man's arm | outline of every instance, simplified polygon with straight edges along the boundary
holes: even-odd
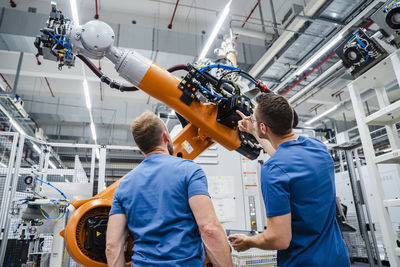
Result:
[[[124,249],[125,244],[128,234],[126,214],[114,214],[109,217],[107,228],[106,239],[106,252],[107,262],[109,267],[120,267],[125,266]]]
[[[252,237],[247,236],[238,234],[229,236],[229,240],[234,249],[238,251],[244,251],[250,248],[255,247],[260,249],[269,250],[284,250],[288,248],[290,244],[292,238],[291,219],[291,213],[289,213],[284,215],[271,217],[267,217],[267,230],[260,234]]]
[[[215,267],[228,267],[233,266],[229,245],[226,236],[222,227],[216,216],[210,197],[205,195],[194,195],[189,200],[189,204],[201,233],[202,239],[208,256]]]

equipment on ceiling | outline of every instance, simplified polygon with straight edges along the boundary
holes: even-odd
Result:
[[[358,77],[376,64],[380,61],[387,56],[387,52],[373,39],[369,37],[366,33],[364,29],[360,29],[352,35],[339,45],[336,50],[336,54],[341,58],[345,67],[348,68],[353,77]]]
[[[392,43],[394,43],[400,49],[400,0],[389,0],[379,9],[370,17],[384,32]]]

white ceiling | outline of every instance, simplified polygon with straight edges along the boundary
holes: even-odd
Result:
[[[80,60],[75,68],[58,72],[56,63],[42,60],[42,66],[37,66],[33,54],[25,54],[17,93],[24,97],[27,111],[43,114],[53,113],[71,124],[80,120],[84,122],[88,120],[88,115],[85,106],[82,83],[82,72]],[[104,93],[102,102],[100,98],[100,92],[98,79],[88,71],[89,88],[93,105],[96,111],[95,118],[95,123],[104,123],[108,125],[116,124],[124,125],[127,131],[128,126],[135,116],[147,109],[153,109],[158,102],[142,92],[126,93],[121,93],[103,85]],[[113,23],[130,25],[132,20],[136,20],[138,25],[166,30],[171,18],[176,1],[172,0],[99,0],[100,12],[100,19]],[[218,11],[222,10],[227,1],[194,0],[181,0],[177,9],[172,31],[178,32],[201,34],[202,29],[209,33],[216,21]],[[324,105],[317,110],[318,114],[338,103],[342,100],[348,100],[347,89],[343,92],[341,100],[330,95],[343,88],[345,80],[332,83],[295,109],[306,118],[314,115],[315,111],[311,112],[310,108],[320,103]],[[13,85],[18,59],[18,53],[0,51],[0,71]],[[257,1],[233,0],[231,11],[233,19],[244,21]],[[166,68],[173,65],[191,62],[193,57],[160,52],[157,58],[157,63]],[[28,7],[36,7],[38,13],[48,14],[49,10],[49,0],[32,0],[28,1],[17,1],[17,9],[27,11]],[[310,0],[293,0],[287,1],[273,0],[278,24],[292,4],[304,5]],[[95,1],[78,1],[81,19],[81,23],[92,19],[95,13],[94,8]],[[102,60],[102,67],[104,72],[114,79],[121,81],[110,62]],[[265,23],[270,24],[272,19],[268,0],[261,1]],[[68,0],[58,1],[58,5],[67,15],[70,14]],[[42,77],[48,77],[55,96],[53,99]],[[249,21],[260,24],[258,8],[256,9]],[[147,57],[151,56],[151,47],[150,49],[138,51]],[[354,119],[353,111],[349,110],[345,112],[348,120]],[[245,28],[254,29],[261,31],[261,27],[248,24]],[[67,110],[71,110],[69,114],[64,114],[56,107],[63,107]],[[1,1],[0,7],[9,7],[8,1]],[[26,37],[23,42],[32,42],[32,37]],[[72,104],[76,109],[67,109],[68,103]],[[273,32],[273,28],[267,28],[267,32]],[[14,46],[23,45],[16,41]],[[342,113],[336,117],[342,120]],[[375,104],[371,101],[371,110]],[[51,122],[47,118],[46,125]],[[234,25],[240,26],[240,22]]]
[[[164,29],[166,30],[171,18],[177,1],[171,0],[98,0],[100,19],[112,23],[131,24],[131,20],[136,20],[137,24]],[[190,32],[199,34],[202,30],[211,31],[218,14],[226,5],[227,1],[201,0],[180,0],[173,23],[173,31]],[[258,0],[233,0],[231,7],[231,18],[244,21]],[[273,0],[277,21],[280,24],[284,16],[293,4],[304,5],[310,0]],[[32,0],[28,1],[16,1],[18,10],[27,11],[29,7],[36,7],[38,13],[46,14],[50,11],[49,0]],[[77,1],[81,23],[93,19],[95,12],[95,0],[87,1]],[[272,24],[272,18],[269,0],[263,0],[261,3],[265,24]],[[66,15],[70,15],[70,9],[68,0],[57,1],[58,8],[62,10]],[[260,14],[257,7],[248,22],[260,23]],[[1,1],[0,7],[9,7],[8,1]],[[273,29],[267,27],[267,31],[273,32]],[[254,28],[250,23],[247,27]],[[240,22],[236,25],[240,26]],[[260,26],[257,30],[261,30]]]

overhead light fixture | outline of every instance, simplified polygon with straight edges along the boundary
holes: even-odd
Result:
[[[319,51],[310,59],[309,59],[307,63],[297,70],[295,73],[297,76],[301,74],[305,71],[320,58],[326,53],[336,44],[344,37],[342,36],[344,35],[340,34],[338,35],[328,43],[324,45],[324,47]]]
[[[92,136],[92,137],[95,142],[97,142],[97,138],[95,126],[93,122],[93,120],[90,125]]]
[[[2,162],[0,162],[0,166],[4,168],[7,168],[8,166]]]
[[[305,121],[305,125],[307,125],[311,124],[316,121],[332,112],[338,108],[341,104],[342,103],[338,104],[329,109],[317,116],[313,118],[306,122]]]
[[[218,19],[217,23],[214,28],[205,45],[201,53],[200,52],[199,60],[205,58],[206,55],[211,46],[215,39],[227,16],[228,16],[230,10],[231,0],[229,0],[228,4],[226,5],[219,18]]]
[[[92,112],[92,106],[91,101],[88,84],[86,77],[85,67],[82,61],[83,80],[83,84],[84,94],[85,98],[86,106],[89,112],[90,122],[90,126],[92,135],[92,139],[93,139],[95,144],[97,145],[97,137],[95,125]]]
[[[70,0],[71,12],[73,21],[77,24],[79,25],[79,19],[77,7],[76,0]]]
[[[91,105],[90,95],[89,92],[88,83],[86,79],[84,79],[83,82],[84,93],[86,104],[87,109],[91,110],[92,106]]]

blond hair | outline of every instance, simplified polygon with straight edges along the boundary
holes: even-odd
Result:
[[[160,118],[158,118],[153,112],[147,111],[139,116],[132,124],[130,128],[135,142],[141,151],[146,154],[153,151],[157,146],[161,144],[161,138],[162,132],[166,130],[164,125]]]

